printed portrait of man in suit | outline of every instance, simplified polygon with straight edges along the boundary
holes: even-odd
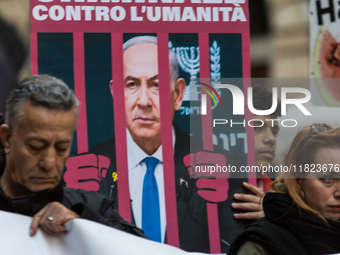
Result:
[[[179,129],[174,123],[172,127],[172,139],[174,148],[162,148],[160,113],[159,87],[167,84],[159,84],[157,36],[137,36],[126,41],[123,46],[124,95],[126,124],[126,132],[129,188],[132,216],[132,222],[142,229],[150,239],[160,242],[167,242],[166,204],[164,186],[163,157],[162,150],[174,150],[175,181],[178,225],[180,248],[188,251],[203,252],[210,252],[207,210],[207,202],[217,204],[219,221],[221,252],[227,252],[230,244],[238,232],[242,230],[245,223],[233,218],[235,211],[231,206],[233,199],[231,191],[236,192],[242,192],[242,180],[225,178],[197,179],[191,178],[188,163],[188,155],[199,151],[192,151],[191,145],[195,144],[196,150],[202,149],[202,141],[193,138]],[[93,171],[93,176],[100,176],[96,179],[87,180],[80,177],[81,182],[98,182],[99,186],[94,185],[96,191],[117,200],[117,188],[119,181],[116,177],[116,154],[115,139],[111,139],[90,149],[88,154],[75,156],[69,159],[64,177],[67,186],[73,181],[72,172],[75,168],[80,169],[79,162],[84,162],[91,157],[98,157],[105,169],[88,168],[86,172]],[[186,87],[185,79],[179,77],[179,70],[176,53],[169,49],[171,113],[172,119],[176,110],[181,108]],[[146,176],[149,171],[148,158],[152,158],[154,180],[157,188],[157,200],[157,213],[153,213],[152,218],[157,218],[158,224],[151,223],[151,230],[144,224],[146,207],[151,207],[143,205],[145,188]],[[225,151],[221,152],[216,155],[216,162],[234,164],[235,159]],[[113,86],[120,86],[113,79],[110,83],[110,89],[114,100]],[[211,157],[214,153],[201,152],[202,159]]]

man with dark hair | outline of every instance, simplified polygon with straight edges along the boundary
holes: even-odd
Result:
[[[281,116],[281,107],[280,100],[278,100],[276,109],[271,115],[253,115],[254,123],[255,129],[254,127],[255,151],[255,164],[259,167],[271,165],[275,157],[276,145],[276,137],[279,131],[277,117]],[[257,187],[247,183],[244,183],[245,188],[249,189],[255,195],[241,194],[234,194],[235,198],[241,201],[245,201],[245,203],[232,203],[233,208],[246,211],[248,212],[243,213],[233,214],[236,219],[252,219],[252,220],[264,217],[261,199],[262,195],[270,189],[272,180],[267,174],[257,174]],[[273,103],[272,93],[265,88],[257,85],[252,87],[253,95],[253,105],[256,110],[266,110],[270,109]]]
[[[77,122],[78,108],[78,101],[72,92],[64,82],[52,76],[42,75],[26,78],[11,92],[6,105],[6,123],[1,126],[0,135],[6,155],[6,162],[0,170],[0,210],[18,213],[34,217],[30,229],[30,236],[35,235],[39,226],[48,234],[58,236],[66,234],[65,223],[76,218],[83,218],[113,227],[140,236],[145,236],[138,228],[124,221],[114,209],[114,201],[98,194],[86,191],[62,187],[62,174],[65,162],[69,155],[74,131]]]
[[[281,105],[279,101],[275,110],[272,114],[268,115],[253,115],[253,118],[258,120],[257,123],[255,122],[254,126],[261,126],[254,128],[255,134],[254,133],[255,141],[255,153],[256,165],[260,167],[270,165],[273,161],[275,156],[276,146],[276,137],[279,131],[279,128],[277,119],[281,114]],[[253,86],[253,105],[255,109],[260,110],[266,110],[270,109],[273,103],[272,94],[270,91],[265,88],[258,86]]]

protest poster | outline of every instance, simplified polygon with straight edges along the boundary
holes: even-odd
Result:
[[[157,135],[161,137],[161,151],[164,185],[164,204],[161,208],[162,222],[162,241],[189,251],[196,251],[218,253],[227,251],[232,240],[245,224],[233,219],[234,210],[230,207],[233,192],[244,192],[241,183],[248,178],[234,179],[225,178],[212,190],[198,194],[195,179],[190,178],[190,160],[185,166],[184,157],[193,151],[183,151],[178,158],[176,145],[181,149],[188,147],[188,144],[181,145],[177,131],[199,137],[203,142],[203,150],[212,152],[214,144],[232,153],[245,165],[254,163],[253,146],[251,126],[245,124],[221,126],[213,131],[208,119],[196,133],[191,128],[190,117],[202,117],[201,111],[200,88],[208,88],[203,84],[220,84],[222,78],[238,78],[237,85],[243,92],[250,84],[241,80],[250,76],[249,29],[248,4],[246,0],[203,1],[199,0],[138,1],[100,0],[30,0],[32,74],[50,74],[62,79],[73,89],[80,102],[80,110],[74,143],[70,159],[66,163],[65,182],[67,187],[79,188],[95,191],[116,199],[120,214],[127,220],[140,226],[140,214],[134,210],[134,204],[130,202],[131,196],[130,165],[128,149],[128,132],[132,132],[128,125],[126,88],[125,65],[122,43],[139,36],[157,37],[157,83],[166,84],[171,78],[169,74],[169,48],[175,53],[179,68],[179,77],[185,79],[186,89],[182,101],[173,118],[170,86],[159,86],[159,98],[156,104],[160,106]],[[223,112],[226,119],[233,119],[233,111],[225,112],[229,105],[232,110],[230,91],[220,88],[217,92],[224,104],[223,108],[217,104],[211,105],[209,100],[207,117],[211,116],[210,107],[213,113]],[[247,109],[243,116],[237,116],[244,119],[250,117]],[[235,156],[227,156],[227,162],[233,162]],[[209,153],[201,154],[203,159],[209,157]],[[253,183],[253,175],[248,180]],[[222,191],[223,196],[216,196]],[[172,135],[174,131],[176,140]]]
[[[339,28],[340,24],[339,11],[340,6],[338,1],[330,0],[310,0],[310,58],[311,84],[312,102],[317,105],[330,106],[340,106],[340,90],[338,84],[340,76],[339,67]]]
[[[339,72],[338,50],[339,42],[339,10],[340,6],[338,1],[330,0],[310,0],[308,17],[309,19],[309,68],[310,72],[309,77],[282,79],[280,86],[276,85],[278,87],[305,88],[305,93],[291,93],[292,97],[307,99],[302,103],[308,112],[303,112],[295,106],[287,107],[287,112],[280,120],[289,119],[294,120],[296,124],[290,128],[282,127],[277,137],[277,151],[274,164],[282,164],[295,135],[302,129],[308,126],[312,126],[316,123],[323,123],[335,128],[340,126],[339,118],[335,117],[339,114]],[[275,80],[270,80],[268,84],[275,84]]]

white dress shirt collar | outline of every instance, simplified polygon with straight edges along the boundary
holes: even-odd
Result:
[[[126,130],[127,140],[128,163],[128,169],[130,170],[140,163],[143,159],[150,156],[146,153],[136,144],[128,130]],[[162,145],[160,145],[158,149],[156,151],[152,156],[156,158],[162,163],[163,161],[162,149]],[[172,127],[172,135],[173,143],[175,146],[175,138],[176,140],[174,127]]]

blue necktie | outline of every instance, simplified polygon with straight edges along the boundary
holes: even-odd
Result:
[[[160,213],[159,196],[158,192],[158,188],[156,180],[154,173],[155,169],[159,162],[158,158],[151,157],[147,157],[142,161],[146,163],[147,171],[144,177],[143,185],[142,204],[142,229],[147,237],[152,240],[157,242],[161,242],[161,234]]]

